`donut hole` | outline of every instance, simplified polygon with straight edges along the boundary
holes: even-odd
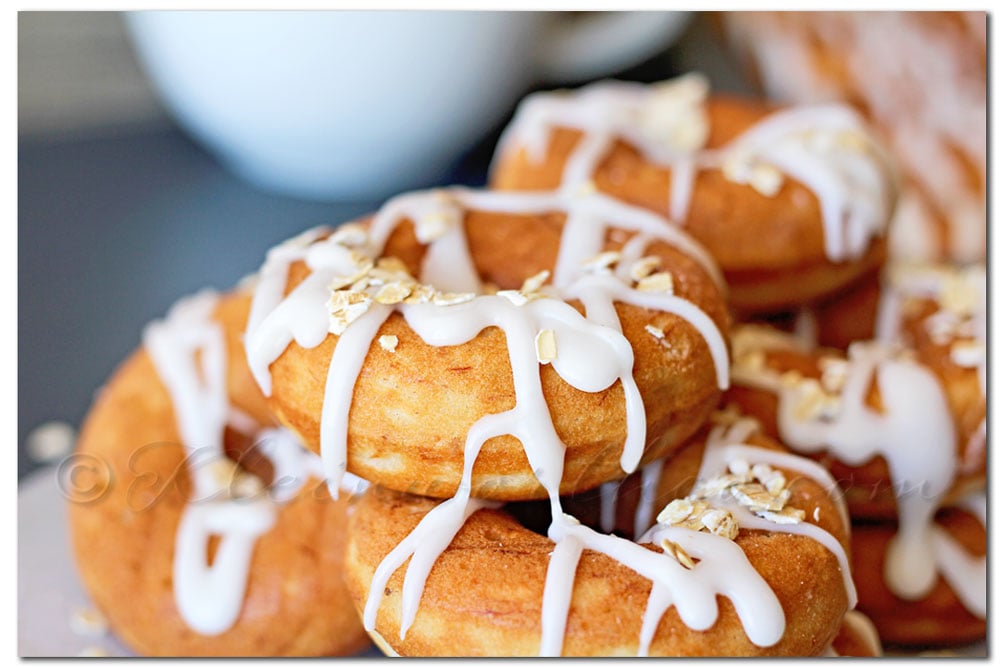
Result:
[[[551,507],[547,500],[507,503],[504,508],[519,524],[528,530],[539,535],[547,536],[548,527],[551,523]],[[495,535],[497,541],[501,541],[500,536]],[[487,529],[488,533],[495,532],[491,529]]]
[[[235,463],[243,470],[259,478],[264,487],[270,486],[274,481],[274,467],[269,458],[260,451],[261,440],[256,437],[239,431],[231,427],[226,427],[224,434],[224,450],[226,457]]]

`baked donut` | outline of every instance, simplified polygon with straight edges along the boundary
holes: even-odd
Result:
[[[887,644],[914,646],[950,646],[970,643],[986,637],[987,590],[986,527],[986,496],[982,493],[966,499],[957,507],[943,509],[938,512],[933,529],[933,549],[940,567],[940,575],[928,594],[918,599],[905,599],[895,595],[884,579],[886,554],[897,527],[890,523],[857,523],[852,530],[852,566],[859,596],[859,607],[868,614]]]
[[[868,280],[835,300],[817,305],[808,311],[809,326],[798,328],[796,334],[807,348],[817,344],[845,349],[854,341],[873,339],[909,348],[939,379],[958,423],[959,438],[964,444],[959,465],[964,472],[982,470],[985,463],[986,421],[987,282],[985,264],[961,266],[937,264],[892,262],[882,271],[879,280]]]
[[[313,230],[270,251],[258,279],[246,340],[250,367],[279,418],[324,458],[325,474],[334,486],[345,469],[388,488],[429,496],[521,500],[579,491],[627,474],[643,462],[665,455],[700,427],[728,384],[727,315],[718,269],[695,241],[657,216],[596,193],[501,193],[456,188],[407,194],[391,200],[366,224],[348,224],[335,231]]]
[[[845,101],[860,109],[881,134],[906,178],[889,235],[890,254],[896,259],[934,261],[981,261],[986,257],[987,123],[987,16],[985,12],[835,12],[724,12],[717,14],[734,51],[754,72],[768,96],[786,103],[809,104]]]
[[[732,306],[740,312],[774,311],[813,301],[844,287],[879,266],[884,256],[884,233],[896,200],[892,168],[858,115],[845,106],[778,108],[756,101],[710,96],[706,78],[695,74],[650,86],[608,80],[578,90],[534,93],[523,100],[498,145],[490,178],[493,186],[502,190],[596,189],[662,214],[683,227],[713,254],[727,278]]]
[[[741,325],[733,331],[733,388],[726,397],[760,420],[766,430],[795,451],[822,458],[841,484],[854,519],[898,519],[899,531],[890,544],[884,577],[892,591],[903,599],[920,599],[929,593],[943,564],[933,551],[933,517],[939,508],[985,486],[984,452],[974,452],[976,422],[984,417],[977,387],[976,401],[949,402],[949,378],[935,371],[939,359],[878,340],[853,342],[846,354],[837,350],[808,348],[790,335],[753,325]],[[976,420],[956,411],[956,407],[977,412]]]
[[[140,654],[151,656],[248,656],[343,655],[357,652],[368,643],[341,578],[348,499],[333,502],[319,481],[319,461],[287,431],[277,428],[249,372],[240,340],[249,309],[250,295],[243,291],[219,297],[207,290],[177,303],[164,320],[151,323],[144,332],[144,345],[124,362],[99,394],[83,426],[75,459],[90,461],[98,472],[86,498],[69,504],[69,519],[77,567],[85,588],[118,637]]]
[[[855,604],[846,549],[849,525],[833,479],[815,463],[786,453],[753,431],[756,425],[745,419],[704,432],[653,476],[642,475],[653,488],[659,521],[636,542],[592,529],[564,512],[560,501],[499,505],[479,500],[457,531],[444,530],[439,502],[374,486],[360,499],[349,525],[347,582],[373,639],[389,655],[568,655],[585,656],[660,655],[820,655],[837,634],[844,612]]]

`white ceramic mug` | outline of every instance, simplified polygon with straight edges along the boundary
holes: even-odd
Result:
[[[125,15],[141,63],[178,122],[242,176],[268,189],[311,199],[375,198],[438,180],[458,155],[497,123],[531,84],[541,79],[569,80],[593,77],[631,65],[670,43],[686,24],[686,12],[610,12],[576,17],[550,12],[409,11],[323,11],[291,12],[139,11]]]

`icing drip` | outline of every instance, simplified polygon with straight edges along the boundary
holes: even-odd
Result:
[[[733,541],[715,535],[657,524],[640,541],[656,544],[668,538],[699,561],[690,571],[669,555],[644,549],[636,542],[596,532],[561,512],[557,489],[549,488],[554,517],[547,534],[555,542],[543,594],[541,656],[560,655],[575,581],[575,570],[584,548],[607,555],[654,582],[641,629],[639,655],[646,655],[660,620],[668,608],[675,605],[683,622],[694,630],[706,630],[714,624],[718,616],[717,595],[730,598],[749,638],[757,645],[769,647],[781,639],[785,625],[784,613],[772,590],[751,565],[742,551]],[[436,506],[401,543],[381,562],[374,575],[364,613],[365,628],[373,629],[383,592],[393,572],[412,555],[404,580],[401,639],[415,619],[419,598],[433,563],[448,545],[469,516],[480,508],[497,505],[468,498],[468,487],[463,483],[457,496]],[[813,477],[830,490],[836,486],[826,471],[811,462],[793,456],[738,444],[755,425],[747,419],[728,429],[716,429],[711,436],[699,477],[721,473],[732,458],[740,457],[759,462],[769,462]],[[747,527],[805,535],[821,542],[836,555],[841,565],[851,607],[856,599],[843,549],[833,537],[813,524],[790,525],[773,523],[747,515],[740,517]],[[467,457],[464,480],[471,474],[471,462]],[[473,459],[483,441],[477,439],[478,444],[470,448]],[[655,474],[644,475],[650,482]]]
[[[567,215],[552,285],[541,295],[580,299],[586,310],[586,317],[557,298],[539,298],[517,306],[501,296],[483,295],[446,306],[430,303],[374,304],[341,332],[328,375],[321,422],[321,448],[326,478],[335,495],[346,467],[347,424],[354,384],[372,342],[384,320],[397,308],[410,326],[428,345],[463,345],[491,325],[503,329],[508,343],[515,385],[524,387],[530,375],[537,382],[538,366],[533,341],[543,329],[554,331],[560,354],[550,363],[563,379],[581,391],[600,392],[620,380],[625,393],[628,434],[620,462],[628,473],[638,465],[645,443],[645,412],[632,375],[633,351],[621,331],[613,303],[620,301],[673,313],[689,321],[704,338],[712,354],[720,389],[728,386],[728,354],[723,337],[711,319],[691,302],[671,294],[639,291],[611,275],[586,274],[583,263],[603,250],[605,235],[613,228],[636,232],[628,251],[640,255],[650,241],[663,241],[691,254],[721,286],[722,278],[706,251],[696,242],[658,216],[599,194],[535,193],[514,194],[456,189],[411,193],[390,200],[373,218],[369,235],[347,246],[336,234],[303,249],[300,239],[272,250],[260,274],[252,313],[260,314],[246,335],[249,363],[264,393],[270,393],[269,366],[292,340],[306,349],[320,344],[330,330],[328,303],[330,283],[345,284],[345,277],[358,275],[358,267],[380,256],[395,227],[408,218],[429,244],[420,279],[426,282],[429,275],[451,290],[474,293],[482,287],[461,228],[465,210],[478,210],[522,214],[563,212]],[[525,449],[536,473],[552,475],[557,468],[551,460],[562,457],[563,446],[555,434],[540,390],[530,398],[517,388],[518,407],[519,412],[539,411],[526,438],[544,443]],[[272,296],[284,293],[289,265],[296,259],[304,259],[313,272],[282,300],[275,302]],[[536,465],[532,459],[549,458],[545,465]]]
[[[173,572],[175,602],[182,618],[198,634],[217,635],[232,627],[241,612],[253,550],[257,539],[274,525],[278,506],[295,496],[310,475],[318,476],[319,459],[301,447],[294,435],[283,429],[261,429],[250,416],[229,405],[226,383],[226,352],[223,331],[211,318],[218,299],[214,292],[204,291],[175,303],[164,320],[151,322],[144,331],[143,342],[171,398],[193,488],[180,520],[176,538]],[[241,490],[239,472],[225,456],[223,438],[227,425],[259,438],[260,451],[274,464],[275,484],[266,494],[258,483]],[[208,545],[213,536],[220,538],[212,564],[207,563]]]
[[[908,258],[928,259],[947,257],[963,262],[984,258],[986,218],[980,185],[968,182],[970,168],[982,178],[987,162],[985,50],[974,45],[974,35],[946,21],[935,21],[906,12],[882,12],[856,15],[849,12],[813,12],[794,15],[730,15],[723,19],[732,26],[731,35],[753,56],[764,86],[773,98],[791,102],[819,103],[851,97],[862,100],[871,118],[887,138],[896,157],[926,202],[917,206],[943,212],[945,247],[937,250],[933,232],[921,223],[927,212],[902,218],[892,239],[910,241],[922,233],[926,236],[920,246],[909,249]],[[813,65],[817,52],[838,56],[847,76],[838,82]],[[983,13],[965,12],[964,17],[984,24]]]
[[[600,522],[601,530],[606,533],[610,533],[614,531],[616,520],[616,513],[620,481],[603,483],[600,487]]]
[[[772,113],[722,148],[708,150],[707,79],[694,73],[662,84],[646,85],[612,81],[599,82],[572,92],[536,93],[526,98],[501,138],[494,161],[522,146],[531,160],[542,162],[555,128],[571,128],[584,134],[566,161],[560,187],[572,191],[592,182],[600,165],[617,140],[624,141],[655,165],[671,169],[670,218],[682,224],[688,215],[698,170],[721,169],[734,182],[747,183],[768,197],[780,191],[785,176],[793,178],[812,190],[819,201],[824,225],[827,258],[835,262],[861,257],[872,239],[884,233],[893,204],[889,162],[854,111],[845,106],[832,105],[795,108]]]
[[[639,503],[635,513],[633,535],[639,536],[645,533],[653,524],[657,491],[664,463],[663,459],[658,459],[645,466],[641,472],[641,483]]]
[[[951,345],[954,363],[976,369],[982,396],[986,396],[987,374],[987,286],[985,265],[977,264],[959,268],[942,265],[896,263],[885,272],[877,315],[876,338],[889,342],[906,341],[902,330],[907,302],[916,299],[928,299],[936,303],[938,310],[924,322],[934,343]],[[982,465],[986,443],[986,417],[967,442],[960,466],[963,473],[973,472]],[[963,347],[972,353],[968,360],[961,357],[955,358],[955,349],[962,351]]]
[[[965,608],[976,616],[985,619],[988,605],[987,556],[976,557],[970,554],[942,527],[935,525],[933,529],[933,556],[941,575],[962,603]],[[986,520],[986,496],[984,491],[965,500],[959,505],[965,510],[976,517],[985,530],[987,525]]]
[[[801,413],[803,383],[784,382],[779,374],[763,365],[756,367],[739,363],[752,350],[767,350],[770,345],[796,346],[791,338],[755,336],[756,327],[741,327],[734,336],[734,376],[736,383],[772,392],[778,397],[777,424],[782,441],[792,448],[807,453],[825,451],[849,465],[858,466],[881,454],[888,464],[898,507],[899,529],[887,552],[885,577],[890,590],[906,600],[924,597],[936,581],[935,561],[926,557],[932,546],[932,519],[957,472],[955,429],[945,396],[935,376],[922,365],[898,356],[892,348],[879,342],[856,342],[849,347],[845,377],[836,412]],[[880,412],[865,404],[871,383],[877,383],[884,409]]]

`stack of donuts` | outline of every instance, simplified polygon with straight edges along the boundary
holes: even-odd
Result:
[[[916,601],[926,594],[977,613],[982,600],[955,554],[979,564],[985,533],[972,531],[985,458],[985,354],[973,355],[985,329],[985,310],[957,284],[985,286],[984,274],[885,272],[886,234],[897,199],[893,166],[859,113],[844,105],[785,107],[712,95],[703,76],[692,75],[654,85],[608,82],[525,98],[500,141],[487,189],[448,188],[398,195],[366,219],[309,230],[269,250],[259,271],[230,294],[191,296],[146,330],[144,345],[103,390],[88,419],[80,449],[109,458],[114,474],[137,481],[137,452],[156,460],[157,471],[181,469],[168,493],[138,482],[143,507],[113,484],[104,502],[73,508],[74,542],[85,584],[118,633],[141,652],[161,655],[346,654],[363,646],[366,633],[386,655],[764,656],[881,655],[879,631],[899,642],[935,645],[941,637],[901,638],[890,626],[961,624],[963,642],[983,635],[985,626],[931,618]],[[839,321],[840,307],[872,316],[867,330],[835,333],[875,340],[827,351],[823,321]],[[814,408],[805,386],[824,388],[827,372],[841,382]],[[901,447],[920,447],[919,465],[898,454]],[[893,493],[917,483],[936,496]],[[203,467],[194,458],[207,448],[217,464]],[[793,334],[763,323],[796,324]],[[122,566],[123,544],[136,562]]]

